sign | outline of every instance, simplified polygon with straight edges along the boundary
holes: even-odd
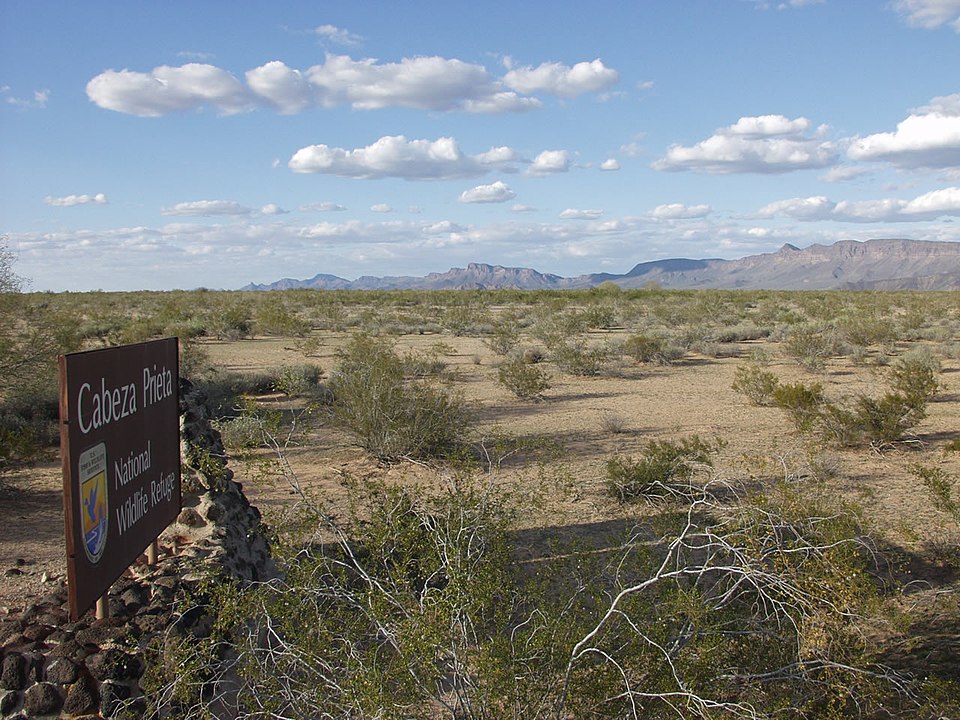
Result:
[[[60,356],[60,406],[67,572],[71,615],[75,620],[93,605],[181,511],[178,340],[174,338]]]

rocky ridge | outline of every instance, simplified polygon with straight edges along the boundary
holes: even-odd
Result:
[[[596,273],[567,278],[539,272],[533,269],[474,263],[442,273],[431,273],[422,277],[402,276],[381,278],[364,276],[352,281],[336,276],[320,274],[306,280],[283,279],[274,283],[246,285],[242,290],[255,291],[297,288],[367,290],[416,289],[421,290],[504,289],[538,290],[585,289],[610,281],[623,288],[640,288],[651,284],[670,289],[869,290],[960,290],[960,243],[898,239],[875,239],[866,241],[841,241],[829,246],[815,244],[802,249],[788,243],[775,252],[749,256],[735,260],[673,258],[640,263],[624,274]]]

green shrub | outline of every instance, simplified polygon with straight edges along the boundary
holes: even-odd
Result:
[[[470,414],[461,395],[452,393],[423,381],[407,379],[404,359],[398,355],[390,345],[366,335],[357,335],[338,354],[339,364],[330,381],[330,388],[334,397],[334,413],[343,426],[354,434],[359,445],[385,461],[396,460],[404,457],[423,458],[444,456],[461,444],[470,426]]]
[[[755,364],[737,366],[732,389],[747,396],[754,405],[767,406],[774,404],[774,394],[780,384],[778,378],[771,372],[763,369]]]
[[[550,388],[550,378],[546,371],[539,365],[525,363],[521,357],[507,359],[502,362],[498,369],[497,379],[499,383],[523,400],[539,400],[543,398],[543,392]]]
[[[834,330],[827,326],[807,324],[791,328],[784,346],[785,352],[808,370],[818,371],[823,369],[827,358],[833,355],[839,354],[842,348]]]
[[[807,385],[798,382],[777,385],[772,394],[774,404],[788,413],[800,432],[809,432],[814,428],[820,416],[825,400],[822,384],[818,383]]]
[[[912,472],[922,484],[934,502],[938,509],[950,514],[956,524],[960,527],[960,497],[958,497],[958,485],[956,479],[948,474],[942,468],[922,466],[918,464],[912,468]]]
[[[941,366],[939,361],[931,352],[924,350],[910,352],[897,359],[889,371],[891,388],[894,392],[902,395],[910,402],[916,405],[932,399],[940,389],[939,375]]]
[[[553,360],[562,371],[577,376],[594,376],[599,375],[610,354],[606,348],[600,347],[589,347],[584,339],[577,338],[557,344],[550,348]]]
[[[271,388],[275,391],[291,397],[303,397],[312,395],[317,392],[323,373],[321,366],[309,363],[304,364],[288,365],[281,366],[271,372],[276,376]]]
[[[707,442],[696,435],[676,441],[652,441],[647,444],[639,458],[616,456],[609,459],[606,466],[606,483],[609,490],[622,501],[638,499],[662,499],[689,494],[690,488],[687,482],[692,476],[697,466],[712,466],[712,457],[722,446],[721,441]]]
[[[623,342],[623,352],[639,363],[648,363],[667,364],[666,357],[667,343],[664,338],[646,335],[631,335]]]
[[[484,344],[498,355],[506,356],[517,347],[520,341],[520,327],[516,315],[512,313],[504,313],[495,320],[490,335],[483,339]]]

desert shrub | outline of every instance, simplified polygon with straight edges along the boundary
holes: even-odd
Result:
[[[606,466],[606,483],[609,491],[623,501],[639,499],[665,499],[671,497],[688,495],[690,491],[688,481],[698,466],[712,466],[712,456],[723,446],[719,441],[707,442],[696,435],[676,441],[652,441],[648,443],[638,458],[615,456],[609,459]]]
[[[588,346],[585,340],[577,338],[559,343],[550,348],[553,361],[564,372],[578,376],[594,376],[600,374],[604,364],[609,358],[609,352],[606,348]]]
[[[237,340],[251,336],[253,329],[253,323],[250,311],[246,304],[241,302],[227,302],[215,308],[210,317],[210,330],[218,339]]]
[[[949,514],[957,525],[960,526],[960,499],[958,491],[958,484],[955,478],[939,467],[930,467],[917,464],[912,469],[913,474],[922,484],[938,509]]]
[[[339,363],[329,383],[334,399],[334,412],[337,419],[356,437],[358,444],[382,460],[389,461],[406,457],[421,458],[442,456],[455,449],[463,440],[470,426],[470,414],[462,396],[419,380],[408,379],[404,360],[390,345],[366,335],[357,335],[338,354]]]
[[[525,363],[521,357],[505,359],[499,366],[497,376],[497,381],[519,398],[525,400],[543,400],[543,393],[550,388],[550,378],[547,372],[539,365]]]
[[[654,336],[637,334],[629,336],[623,343],[623,352],[639,363],[647,363],[668,364],[665,360],[665,353],[667,349],[667,341],[663,338]]]
[[[293,365],[283,365],[271,372],[276,377],[272,384],[272,389],[285,395],[293,397],[303,397],[316,394],[318,387],[323,376],[323,369],[316,364],[306,363]]]
[[[493,324],[491,333],[483,339],[484,344],[498,355],[506,356],[517,347],[520,341],[520,326],[516,315],[512,313],[502,313]]]
[[[592,305],[584,310],[582,316],[582,321],[587,328],[600,329],[606,330],[616,325],[617,317],[616,311],[612,306],[604,304]]]
[[[772,394],[774,405],[786,411],[801,432],[809,432],[814,428],[819,417],[823,406],[826,401],[822,386],[819,382],[808,385],[799,382],[780,384],[774,389]]]
[[[605,432],[613,434],[620,434],[626,432],[628,423],[627,418],[621,414],[613,413],[605,413],[601,420],[601,427]]]
[[[784,344],[784,351],[792,357],[801,365],[809,370],[818,371],[823,369],[828,358],[841,352],[842,346],[833,328],[823,325],[805,324],[791,328]]]
[[[311,329],[310,324],[298,315],[296,311],[276,292],[271,292],[265,297],[260,298],[255,311],[255,318],[252,323],[258,334],[264,334],[291,337],[304,337],[308,335]]]
[[[544,357],[544,352],[538,348],[526,348],[523,352],[521,356],[522,361],[527,364],[537,364],[543,361]]]
[[[741,365],[736,368],[732,389],[747,396],[754,405],[765,406],[774,405],[774,394],[779,386],[779,380],[775,374],[762,368],[756,364]]]
[[[768,337],[772,334],[772,329],[768,327],[763,327],[751,324],[739,324],[734,326],[722,328],[717,334],[716,338],[717,342],[724,343],[728,343],[749,341],[761,339]]]
[[[897,359],[890,369],[889,374],[889,380],[891,388],[895,393],[901,394],[910,402],[917,404],[932,399],[940,389],[939,375],[941,367],[939,360],[927,350],[914,350]]]

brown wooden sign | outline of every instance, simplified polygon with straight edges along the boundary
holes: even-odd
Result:
[[[60,408],[68,587],[72,618],[83,615],[181,511],[178,340],[174,338],[60,356]]]

